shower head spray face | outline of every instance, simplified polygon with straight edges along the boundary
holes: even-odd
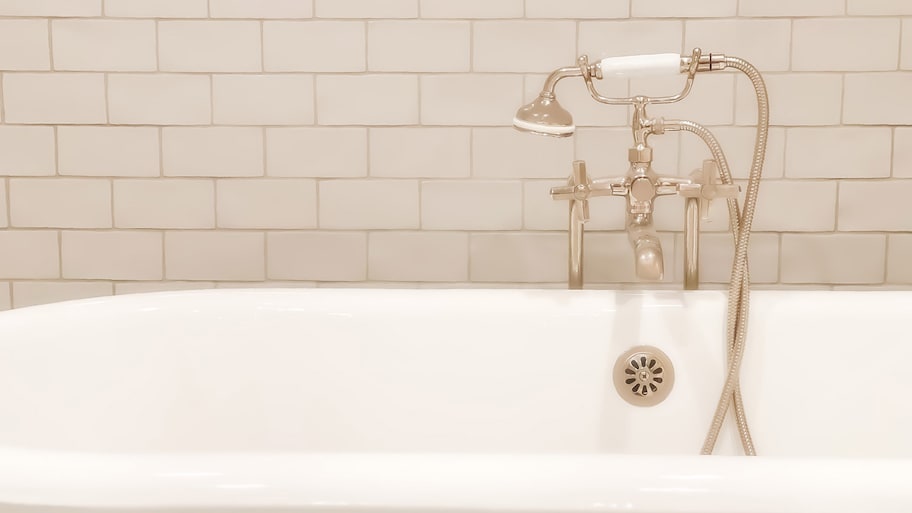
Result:
[[[563,108],[552,94],[543,91],[536,100],[520,108],[514,116],[513,125],[519,130],[535,134],[556,137],[567,137],[573,135],[575,128],[571,114]]]

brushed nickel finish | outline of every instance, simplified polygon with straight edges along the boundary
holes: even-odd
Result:
[[[616,390],[622,399],[635,406],[645,407],[654,406],[665,400],[673,389],[675,378],[674,369],[670,358],[662,351],[655,346],[635,346],[619,356],[614,366],[613,379]]]

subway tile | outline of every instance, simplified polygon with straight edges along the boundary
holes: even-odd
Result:
[[[315,228],[317,224],[316,213],[316,181],[304,179],[233,179],[217,181],[217,218],[219,228],[273,228],[278,229]]]
[[[326,18],[361,18],[365,19],[378,18],[416,18],[418,14],[418,0],[315,0],[315,12],[317,17]]]
[[[787,232],[808,231],[832,231],[835,227],[837,185],[835,181],[787,181],[765,181],[761,184],[757,199],[756,212],[752,227],[756,231],[783,231]]]
[[[37,279],[60,278],[58,231],[50,231],[0,230],[0,247],[4,248],[0,253],[0,278],[9,279]]]
[[[573,141],[569,138],[554,138],[537,136],[517,131],[511,128],[475,128],[473,132],[473,176],[488,178],[560,178],[569,176],[573,154]]]
[[[3,96],[5,112],[4,120],[8,123],[69,124],[106,123],[105,82],[103,74],[89,73],[70,73],[64,74],[44,73],[40,74],[24,73],[3,73]]]
[[[115,295],[164,292],[183,291],[209,289],[215,288],[215,283],[211,282],[197,281],[128,281],[122,282],[114,283],[114,291]]]
[[[632,0],[632,16],[637,17],[727,17],[736,15],[738,0],[699,0],[684,2],[680,2],[676,0]]]
[[[0,69],[7,70],[50,70],[48,27],[47,21],[39,19],[9,19],[0,21]]]
[[[663,233],[659,234],[663,255],[664,271],[664,278],[660,281],[642,281],[636,275],[634,252],[629,241],[627,233],[591,233],[586,236],[583,258],[584,280],[586,284],[635,282],[648,283],[651,287],[655,287],[662,283],[667,283],[675,281],[678,270],[675,266],[675,238],[673,234]]]
[[[166,127],[162,131],[163,159],[164,176],[202,176],[225,177],[260,176],[264,174],[263,155],[263,130],[257,127],[202,127],[198,128],[182,127]]]
[[[313,281],[275,281],[270,280],[261,282],[242,282],[222,281],[215,283],[215,288],[220,289],[240,289],[251,288],[255,289],[268,288],[316,288],[317,283]]]
[[[902,20],[901,35],[901,47],[900,52],[901,58],[900,65],[900,69],[907,70],[912,69],[912,19],[907,18]]]
[[[449,74],[445,75],[421,75],[421,123],[427,125],[491,125],[510,126],[515,111],[522,105],[523,91],[523,77],[518,75],[474,74]]]
[[[779,17],[796,16],[837,16],[845,13],[846,0],[803,0],[799,1],[787,0],[739,0],[739,16],[774,16]]]
[[[369,235],[368,260],[368,279],[375,281],[459,282],[468,280],[468,234],[462,233],[434,232],[374,232]]]
[[[215,228],[215,198],[214,185],[211,180],[167,179],[156,179],[154,180],[114,180],[113,185],[114,211],[114,223],[117,228],[153,228],[176,229]]]
[[[558,82],[555,91],[556,98],[564,109],[571,113],[575,127],[582,127],[626,126],[629,122],[628,110],[627,106],[607,105],[594,101],[584,81],[578,77]],[[616,97],[628,97],[628,80],[612,78],[599,81],[594,85],[601,96]],[[524,96],[523,105],[530,103],[539,97],[548,75],[537,74],[524,76]],[[518,104],[514,111],[520,107]]]
[[[831,283],[850,284],[883,283],[885,270],[885,236],[872,234],[783,234],[781,256],[781,282],[786,283]]]
[[[418,77],[413,75],[367,75],[345,76],[322,75],[317,77],[316,87],[317,115],[318,124],[325,125],[405,125],[418,123],[419,111]]]
[[[730,56],[737,56],[748,60],[761,71],[782,71],[789,70],[791,21],[786,19],[767,20],[761,19],[733,20],[694,20],[686,22],[685,50],[700,47],[704,53],[723,53]],[[700,87],[701,76],[696,78],[695,87]]]
[[[578,54],[588,54],[591,63],[606,57],[656,53],[680,52],[682,48],[683,21],[665,20],[620,20],[618,21],[584,21],[579,23]],[[561,65],[572,65],[569,62]]]
[[[891,162],[891,129],[887,127],[829,127],[825,128],[788,128],[788,148],[786,156],[786,176],[793,178],[870,178],[890,176]]]
[[[158,23],[159,66],[162,71],[222,72],[260,71],[262,66],[261,57],[261,38],[259,22],[251,21],[163,21]]]
[[[9,226],[7,197],[8,199],[7,191],[6,180],[0,180],[0,228],[5,228]]]
[[[469,177],[471,165],[470,159],[471,130],[467,128],[404,128],[370,128],[370,175],[376,177],[405,177],[450,178]]]
[[[549,72],[560,67],[573,65],[577,57],[575,44],[576,24],[568,21],[481,21],[475,23],[473,30],[473,70],[485,72]]]
[[[160,176],[158,129],[152,127],[108,127],[64,126],[58,128],[59,173],[63,175],[98,176]]]
[[[523,0],[461,0],[457,3],[450,0],[420,0],[421,18],[521,18],[524,14]]]
[[[156,57],[156,40],[155,23],[150,20],[91,20],[65,19],[52,21],[54,69],[59,70],[82,71],[153,71],[157,68]]]
[[[320,182],[319,191],[320,200],[319,213],[320,227],[326,229],[415,229],[419,227],[419,190],[417,181],[407,180],[329,180]]]
[[[11,284],[8,282],[0,282],[0,311],[4,311],[8,310],[12,308]]]
[[[0,174],[4,175],[37,176],[55,174],[55,140],[53,127],[37,126],[0,126]]]
[[[110,111],[110,121],[114,124],[194,125],[210,124],[211,118],[210,77],[201,75],[155,74],[110,74],[108,78],[108,99]]]
[[[842,99],[842,76],[836,74],[789,73],[764,75],[764,79],[770,100],[770,121],[772,125],[839,125]],[[738,76],[735,107],[736,123],[740,125],[755,125],[757,118],[757,103],[754,88],[746,78]]]
[[[899,19],[849,18],[835,19],[797,19],[792,22],[794,35],[792,55],[792,69],[799,71],[871,71],[896,69],[899,49],[900,23]]]
[[[18,227],[51,228],[108,228],[112,227],[111,216],[111,186],[109,180],[95,179],[72,179],[68,178],[46,179],[23,178],[10,180],[10,198],[11,226]]]
[[[889,234],[888,239],[887,262],[887,283],[902,283],[907,284],[912,283],[912,246],[912,234]]]
[[[268,21],[263,24],[264,70],[269,71],[348,72],[366,70],[366,49],[365,23],[360,21]]]
[[[844,181],[839,184],[838,230],[843,231],[912,231],[912,210],[904,207],[912,196],[912,180],[892,180],[888,181]]]
[[[293,18],[310,18],[314,15],[312,2],[297,0],[210,0],[209,5],[211,18],[261,18],[265,19],[276,18],[288,19]]]
[[[732,127],[721,126],[709,128],[720,144],[728,162],[732,175],[736,180],[748,178],[752,163],[756,134],[756,127]],[[786,128],[772,127],[769,131],[762,175],[764,179],[783,177],[786,148]],[[702,139],[691,133],[681,133],[681,171],[686,174],[702,165],[703,160],[713,158]],[[796,149],[790,147],[790,151]]]
[[[849,124],[882,124],[901,125],[912,124],[912,104],[908,100],[909,91],[912,90],[912,73],[876,73],[848,74],[845,78],[845,89],[843,122]]]
[[[534,233],[481,233],[471,234],[469,243],[470,259],[470,279],[475,282],[530,282],[535,283],[566,282],[568,274],[568,244],[566,234]]]
[[[898,127],[894,129],[893,151],[892,176],[897,177],[912,178],[912,127]]]
[[[847,11],[849,15],[912,15],[912,4],[904,0],[847,0]]]
[[[224,125],[299,125],[314,124],[314,95],[313,86],[314,80],[312,75],[284,75],[221,75],[213,76],[213,123]]]
[[[37,17],[41,16],[54,17],[79,17],[100,16],[102,12],[102,0],[0,0],[0,16],[30,16]]]
[[[156,232],[94,231],[64,231],[61,238],[62,250],[62,271],[64,279],[148,280],[159,280],[163,278],[162,264],[163,234]]]
[[[421,190],[421,228],[428,230],[517,230],[522,228],[523,195],[521,181],[449,181],[439,180],[423,182]]]
[[[208,18],[208,0],[104,0],[105,15],[113,17],[164,18]]]
[[[367,279],[367,238],[365,233],[357,232],[321,232],[272,232],[267,234],[268,256],[268,278],[275,279],[332,281],[362,281]]]
[[[713,283],[726,284],[730,282],[734,255],[734,245],[732,235],[728,233],[711,233],[700,235],[700,245],[699,280],[701,284],[706,283]],[[751,283],[777,283],[779,274],[779,235],[774,233],[751,233],[749,256]],[[683,250],[683,238],[679,242]],[[683,267],[683,252],[681,263]]]
[[[359,177],[367,175],[367,128],[354,128],[335,127],[331,128],[266,128],[266,147],[267,175],[272,176],[295,177]]]
[[[261,281],[265,279],[265,237],[263,233],[254,232],[176,231],[165,233],[165,277],[169,280],[214,280]]]
[[[25,281],[13,283],[14,308],[20,308],[73,300],[86,299],[113,295],[113,286],[112,282],[84,281]]]
[[[690,119],[705,125],[728,125],[734,121],[734,74],[707,74],[697,78],[689,95],[681,101],[672,104],[651,106],[648,111],[651,116],[659,116],[669,119]],[[664,96],[678,94],[684,87],[685,77],[660,77],[631,79],[630,88],[631,94],[638,95]]]
[[[550,0],[526,0],[526,18],[553,18],[557,19],[570,18],[627,18],[630,10],[628,0],[564,0],[557,2]]]
[[[470,65],[471,31],[469,22],[457,21],[369,21],[368,26],[368,68],[372,71],[403,71],[442,72],[469,71]]]

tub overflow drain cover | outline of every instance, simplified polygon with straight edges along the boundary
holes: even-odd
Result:
[[[670,359],[664,352],[653,346],[636,346],[622,354],[618,359],[614,367],[614,382],[618,393],[625,401],[636,406],[653,406],[662,402],[672,390],[674,382],[674,371]]]

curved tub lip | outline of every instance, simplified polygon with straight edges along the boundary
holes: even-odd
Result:
[[[874,511],[881,513],[906,513],[912,509],[912,492],[908,476],[912,474],[912,459],[829,459],[749,457],[662,456],[595,454],[445,454],[305,453],[74,453],[8,448],[0,448],[0,505],[93,508],[343,508],[362,511],[410,510],[617,512],[665,513],[699,511],[706,513],[792,513],[796,511],[839,513]]]

